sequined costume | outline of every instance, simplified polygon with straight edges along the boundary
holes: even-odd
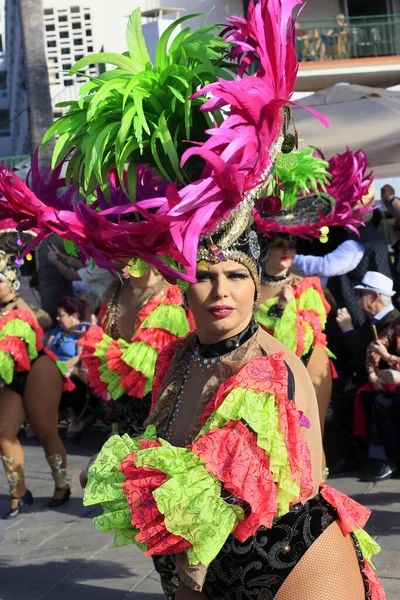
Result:
[[[266,331],[287,345],[306,364],[315,345],[320,344],[327,348],[326,338],[324,331],[330,308],[323,291],[318,277],[308,277],[303,279],[295,278],[291,283],[294,294],[294,297],[281,312],[277,307],[278,297],[269,298],[258,306],[255,315],[257,322],[264,327]]]
[[[116,407],[120,433],[139,434],[143,429],[143,424],[148,415],[151,401],[150,394],[152,387],[155,364],[160,351],[171,342],[187,335],[193,327],[193,322],[189,311],[185,309],[181,292],[176,286],[167,286],[154,294],[138,313],[131,342],[127,342],[121,338],[114,339],[103,330],[101,326],[92,325],[78,344],[83,345],[82,366],[87,369],[89,384],[93,392],[100,397],[110,397],[118,402]],[[107,311],[103,316],[106,323],[108,316]]]
[[[75,387],[67,375],[68,370],[53,352],[43,346],[44,333],[31,312],[25,309],[13,309],[0,319],[0,377],[9,388],[21,395],[24,390],[27,378],[33,362],[44,353],[54,360],[64,379],[64,391],[70,391]]]
[[[299,505],[312,491],[309,452],[301,431],[309,426],[306,416],[299,413],[293,401],[294,385],[291,373],[280,354],[266,355],[262,345],[262,332],[252,330],[238,348],[225,354],[203,359],[203,363],[214,365],[201,396],[199,409],[190,434],[191,442],[183,448],[174,446],[167,441],[183,379],[199,347],[195,334],[168,347],[160,357],[155,385],[154,406],[142,438],[114,437],[107,442],[90,471],[84,501],[86,505],[101,503],[104,513],[94,520],[99,531],[115,530],[115,544],[136,543],[150,555],[186,552],[188,564],[180,568],[180,574],[186,582],[194,581],[211,598],[232,599],[238,587],[251,590],[257,570],[261,569],[263,576],[258,579],[258,593],[272,599],[287,576],[314,541],[333,521],[338,521],[344,534],[354,533],[356,547],[363,550],[362,570],[366,588],[366,598],[384,598],[383,592],[374,593],[376,578],[367,561],[379,548],[362,529],[370,512],[332,488],[323,487],[318,495]],[[279,545],[275,560],[266,550]]]

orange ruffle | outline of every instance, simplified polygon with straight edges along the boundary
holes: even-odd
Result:
[[[30,327],[34,330],[36,337],[36,348],[38,352],[43,349],[43,345],[44,333],[42,329],[32,313],[28,310],[24,309],[15,309],[4,315],[0,320],[0,330],[9,322],[14,320],[19,319],[28,323]]]
[[[378,577],[370,564],[365,559],[364,563],[364,567],[363,572],[368,581],[371,600],[387,600],[387,597],[382,585]]]
[[[240,421],[231,421],[222,428],[210,431],[200,437],[190,448],[205,464],[208,471],[224,484],[225,489],[233,494],[236,499],[244,501],[249,505],[251,512],[246,519],[238,524],[232,533],[242,542],[254,535],[261,524],[268,528],[272,526],[272,522],[277,513],[277,489],[272,477],[269,467],[269,460],[263,450],[257,446],[256,436]]]
[[[138,314],[138,318],[134,328],[135,334],[137,331],[148,316],[161,304],[171,304],[180,306],[184,306],[182,294],[178,287],[171,284],[166,290],[162,290],[157,294],[153,298],[153,299],[142,307]],[[188,314],[191,311],[187,311]],[[135,339],[136,342],[136,336]]]
[[[146,377],[141,373],[134,369],[122,360],[122,351],[117,340],[112,340],[107,348],[106,355],[107,366],[109,370],[117,374],[120,379],[119,387],[123,388],[126,394],[132,397],[143,398],[146,381]]]
[[[131,511],[131,524],[141,532],[136,536],[136,540],[147,545],[146,555],[156,555],[173,554],[182,552],[191,546],[189,542],[180,536],[170,533],[165,526],[164,517],[158,509],[152,493],[167,481],[167,476],[159,470],[140,467],[136,467],[134,460],[136,456],[136,452],[127,455],[121,464],[120,469],[127,481],[121,485],[124,492]],[[140,442],[141,449],[160,446],[162,444],[143,438]]]
[[[11,355],[14,362],[14,368],[16,372],[30,371],[31,365],[26,345],[24,341],[19,338],[15,336],[8,336],[0,341],[0,349],[6,352]]]
[[[81,363],[83,367],[87,372],[90,388],[96,396],[102,399],[108,399],[108,385],[100,379],[100,368],[102,364],[101,360],[96,356],[94,354],[97,344],[101,342],[104,332],[100,326],[96,325],[92,325],[81,339],[76,343],[81,346],[82,346],[83,350],[81,357]]]
[[[140,328],[135,335],[134,342],[144,342],[155,348],[159,353],[168,345],[178,339],[176,336],[166,330],[158,328]]]
[[[287,398],[288,372],[283,353],[279,352],[265,357],[260,357],[250,361],[236,374],[225,381],[219,388],[217,392],[205,408],[201,417],[201,423],[204,424],[212,413],[218,408],[227,396],[234,388],[239,387],[274,395],[279,409],[280,421],[280,429],[284,437],[291,471],[294,482],[300,485],[301,494],[299,499],[307,499],[313,491],[311,460],[309,449],[301,433],[300,414],[296,407],[295,403]]]
[[[321,493],[325,500],[331,504],[337,511],[339,516],[339,524],[344,535],[347,535],[355,530],[362,529],[365,525],[371,513],[371,511],[343,493],[327,485],[323,485],[321,488]]]

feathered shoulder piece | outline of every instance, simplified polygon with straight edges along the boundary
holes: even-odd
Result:
[[[131,15],[127,30],[128,51],[122,55],[103,53],[82,58],[71,70],[76,74],[91,63],[107,63],[115,67],[84,84],[78,101],[68,103],[70,109],[47,132],[43,143],[58,135],[51,168],[57,169],[67,161],[67,183],[74,186],[75,194],[59,198],[54,180],[50,183],[53,197],[49,200],[49,182],[41,178],[34,194],[13,174],[4,169],[0,176],[0,190],[4,196],[0,205],[0,217],[12,217],[20,227],[34,223],[40,231],[38,241],[53,232],[76,243],[83,257],[92,256],[100,267],[112,268],[116,262],[138,257],[158,267],[170,280],[177,276],[186,281],[194,281],[198,243],[202,238],[218,233],[221,247],[228,246],[248,227],[253,203],[269,182],[276,158],[282,151],[289,153],[295,145],[295,135],[288,132],[291,122],[290,101],[297,73],[293,11],[303,0],[251,0],[247,18],[231,17],[226,28],[204,26],[193,32],[187,27],[177,30],[190,16],[183,17],[166,29],[159,41],[154,64],[150,60],[141,29],[139,8]]]

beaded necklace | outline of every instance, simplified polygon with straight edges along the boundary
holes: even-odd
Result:
[[[241,333],[221,341],[214,344],[202,344],[198,339],[195,349],[190,355],[173,411],[165,435],[165,439],[169,441],[180,417],[182,407],[189,380],[190,380],[191,369],[200,369],[201,373],[213,373],[218,365],[227,355],[235,350],[253,336],[258,328],[258,324],[252,319],[247,327]],[[192,440],[189,432],[184,435],[185,446]]]

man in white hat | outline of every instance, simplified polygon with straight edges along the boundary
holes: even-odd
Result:
[[[382,331],[393,321],[399,318],[400,314],[393,304],[392,299],[395,294],[392,279],[376,271],[368,271],[364,276],[361,283],[354,288],[360,310],[368,317],[368,322],[365,323],[360,332],[356,331],[353,326],[352,320],[347,308],[339,308],[336,320],[344,335],[346,347],[357,360],[364,362],[365,356],[365,351],[368,344],[374,340],[374,327],[378,334]]]

